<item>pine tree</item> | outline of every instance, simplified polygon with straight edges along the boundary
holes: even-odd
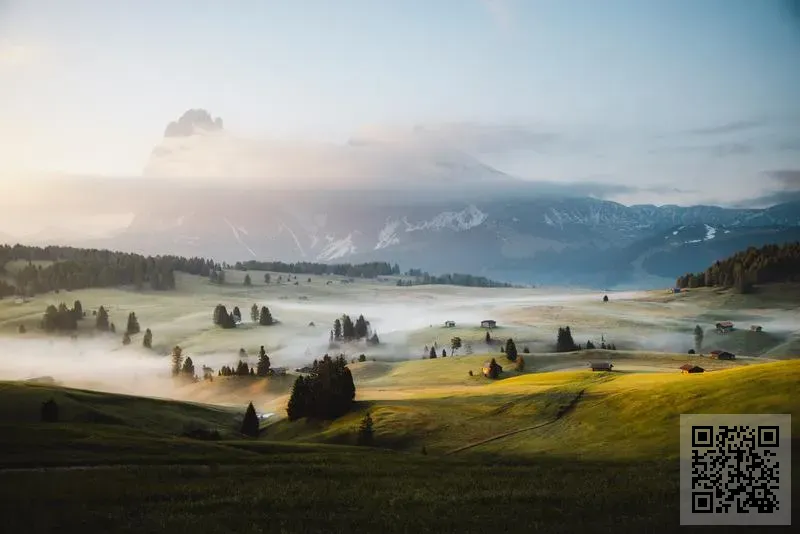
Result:
[[[364,446],[371,446],[373,443],[373,421],[369,413],[366,413],[359,426],[357,444]]]
[[[265,377],[269,375],[271,364],[269,356],[266,354],[263,344],[260,348],[256,374],[260,377]]]
[[[116,333],[116,328],[114,323],[112,322],[109,327],[109,331],[112,333]]]
[[[81,301],[79,300],[75,300],[73,306],[73,311],[75,315],[77,320],[81,320],[84,316],[84,314]]]
[[[136,334],[140,332],[140,326],[137,318],[134,312],[130,312],[128,318],[126,330],[126,333],[131,334]]]
[[[101,331],[108,331],[110,327],[108,314],[104,307],[100,306],[97,312],[96,319],[96,328]]]
[[[448,357],[447,356],[447,354],[445,349],[443,347],[442,352],[442,358]]]
[[[270,284],[271,278],[270,274],[269,273],[265,273],[264,276],[264,283],[268,285]]]
[[[176,345],[173,349],[171,357],[172,365],[172,376],[176,377],[179,376],[182,369],[183,360],[182,351],[181,347]]]
[[[436,359],[437,357],[437,355],[436,348],[432,346],[430,349],[429,356],[430,359]]]
[[[342,318],[342,338],[346,341],[351,341],[355,339],[356,335],[355,326],[350,317],[345,314]]]
[[[701,352],[703,341],[704,335],[704,331],[700,325],[696,325],[693,332],[695,349],[697,352]]]
[[[489,331],[487,331],[485,335],[485,343],[488,345],[490,345],[492,341],[492,339]]]
[[[252,283],[251,278],[249,274],[245,274],[243,285],[248,287],[252,285]]]
[[[258,305],[254,303],[251,308],[251,318],[253,323],[258,322],[259,318],[259,310]]]
[[[310,399],[310,389],[305,379],[302,375],[297,377],[293,386],[291,395],[287,407],[287,415],[290,422],[306,416]]]
[[[152,348],[152,334],[151,329],[147,328],[143,337],[143,347],[150,349]]]
[[[129,345],[131,342],[131,338],[128,332],[125,332],[123,335],[122,341],[123,345]]]
[[[259,324],[261,325],[268,326],[274,324],[274,320],[268,308],[265,305],[261,310],[259,318]]]
[[[586,349],[588,350],[592,350],[596,348],[594,344],[591,340],[588,340],[586,344]]]
[[[506,356],[508,360],[512,361],[516,361],[518,353],[516,346],[513,339],[509,338],[506,343],[505,350]]]
[[[259,433],[259,420],[252,402],[250,402],[247,408],[242,422],[241,429],[241,434],[251,437],[258,437]]]
[[[336,340],[340,340],[342,337],[342,325],[341,320],[337,318],[334,322],[333,331],[333,339]]]
[[[493,357],[490,362],[489,369],[488,377],[492,379],[498,378],[501,371],[501,368]]]
[[[232,312],[232,314],[236,322],[241,322],[241,312],[238,306],[235,306]]]

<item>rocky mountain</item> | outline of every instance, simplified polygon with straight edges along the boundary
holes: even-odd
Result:
[[[396,136],[367,131],[341,146],[317,146],[314,150],[272,142],[255,142],[237,138],[222,128],[222,120],[202,110],[190,110],[166,129],[141,178],[53,182],[47,188],[72,209],[65,221],[91,213],[126,214],[125,224],[79,241],[72,237],[67,244],[127,250],[144,253],[208,256],[231,262],[245,259],[333,262],[389,261],[435,273],[464,272],[512,282],[543,284],[578,284],[599,287],[655,287],[672,283],[678,274],[700,269],[747,246],[800,239],[800,201],[761,209],[732,209],[715,206],[629,205],[579,195],[558,184],[534,183],[513,178],[422,132]],[[37,237],[37,244],[62,244],[55,233]]]

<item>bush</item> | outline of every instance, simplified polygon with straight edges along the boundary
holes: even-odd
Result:
[[[528,354],[530,353],[530,351],[528,347],[526,345],[523,349],[523,353]]]
[[[367,359],[366,358],[365,354],[360,354],[358,358],[358,361],[361,362],[366,362]]]

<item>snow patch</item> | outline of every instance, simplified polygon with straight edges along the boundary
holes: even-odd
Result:
[[[236,228],[227,218],[223,217],[223,219],[226,223],[231,229],[233,233],[235,238],[254,258],[257,257],[256,253],[243,241]]]
[[[328,261],[343,257],[356,252],[356,248],[353,242],[353,237],[351,232],[345,238],[337,240],[330,236],[326,236],[329,242],[322,251],[318,254],[316,259],[322,261]]]
[[[485,222],[488,217],[488,215],[479,210],[475,205],[469,205],[466,209],[456,212],[443,212],[438,215],[429,221],[425,221],[419,224],[411,224],[404,217],[403,221],[406,227],[404,231],[411,232],[421,230],[434,230],[451,229],[457,231],[465,231],[478,226]]]
[[[705,224],[706,233],[705,240],[709,240],[713,239],[716,235],[717,230],[713,227],[708,225],[709,224]]]
[[[397,236],[396,232],[399,225],[399,221],[389,221],[379,233],[378,242],[374,248],[375,251],[399,243],[399,239]]]

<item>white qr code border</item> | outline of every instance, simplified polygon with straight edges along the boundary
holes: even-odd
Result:
[[[791,414],[682,414],[680,418],[680,525],[791,525]]]

